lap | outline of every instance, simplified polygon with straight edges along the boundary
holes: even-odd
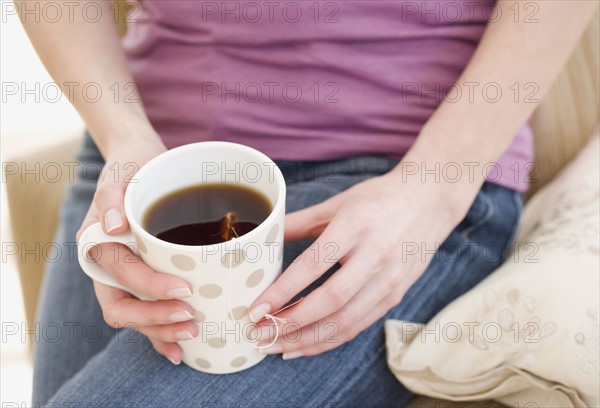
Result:
[[[245,371],[226,375],[210,375],[193,370],[184,365],[175,366],[152,350],[150,342],[140,334],[126,330],[119,333],[72,378],[64,384],[51,401],[58,403],[66,402],[107,406],[168,406],[202,406],[210,404],[221,407],[265,405],[282,406],[399,406],[412,396],[387,369],[383,323],[388,317],[425,323],[448,303],[469,289],[495,269],[503,259],[500,255],[512,241],[520,210],[518,193],[487,183],[478,196],[466,218],[439,248],[430,266],[399,304],[384,317],[357,336],[354,340],[319,356],[284,361],[278,356],[269,356],[261,363]],[[318,178],[306,177],[291,181],[289,171],[286,178],[288,182],[287,210],[293,211],[318,203],[362,180],[384,172],[391,163],[366,160],[362,168],[342,163],[337,169],[335,181],[330,183]],[[284,260],[288,265],[301,250],[310,245],[310,240],[286,246]],[[499,251],[496,257],[484,252],[485,248]],[[315,332],[303,331],[301,335],[315,336]],[[431,248],[418,248],[416,256]],[[334,267],[326,276],[336,272]],[[407,248],[397,248],[408,253]]]
[[[89,146],[81,151],[78,157],[79,161],[86,164],[85,177],[81,174],[84,166],[79,167],[80,181],[70,186],[60,214],[61,222],[54,240],[58,252],[49,257],[54,260],[47,265],[37,314],[38,326],[36,330],[39,334],[34,347],[34,366],[33,399],[34,403],[47,401],[63,383],[83,367],[90,358],[105,347],[116,332],[103,321],[102,312],[94,294],[93,281],[82,272],[77,261],[75,235],[87,212],[94,194],[97,176],[103,164],[99,152]]]

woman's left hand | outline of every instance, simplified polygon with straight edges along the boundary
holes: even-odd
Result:
[[[285,273],[254,302],[250,314],[253,321],[258,321],[267,313],[275,312],[322,275],[338,261],[342,266],[324,283],[296,305],[279,313],[276,317],[285,319],[286,327],[275,343],[261,351],[268,354],[283,353],[284,359],[315,355],[339,346],[351,340],[398,304],[408,289],[423,273],[436,250],[460,219],[457,215],[463,211],[454,211],[447,203],[439,184],[427,183],[403,183],[401,172],[394,170],[388,174],[367,180],[317,205],[286,215],[285,240],[290,241],[317,236],[316,241],[291,264]],[[273,328],[261,323],[257,332],[259,345],[270,344]]]

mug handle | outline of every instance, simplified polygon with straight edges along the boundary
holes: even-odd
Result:
[[[137,256],[139,252],[132,233],[128,230],[118,235],[108,235],[103,231],[100,221],[87,227],[82,234],[78,242],[78,260],[82,269],[90,278],[103,284],[123,290],[143,300],[150,300],[148,297],[140,294],[135,291],[120,284],[106,271],[101,267],[90,257],[88,253],[91,248],[99,244],[112,242],[126,245]]]

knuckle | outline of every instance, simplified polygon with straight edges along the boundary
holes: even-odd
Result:
[[[155,351],[164,356],[167,356],[166,351],[164,348],[163,344],[155,339],[151,338],[149,338],[150,341]]]
[[[314,236],[323,229],[323,227],[329,223],[331,217],[327,210],[328,203],[326,201],[317,205],[313,207],[314,211],[310,214],[309,221],[312,225],[309,230]]]
[[[311,354],[314,355],[320,354],[330,350],[332,348],[330,344],[322,343],[320,343],[314,347]]]
[[[387,298],[384,303],[384,305],[388,311],[400,303],[404,295],[405,291],[401,289],[399,290],[395,290],[391,295],[387,296]]]
[[[113,306],[111,306],[105,305],[102,310],[103,318],[107,325],[113,328],[118,328],[119,325],[117,321],[117,316],[116,311],[115,311]]]
[[[109,180],[105,180],[99,184],[96,190],[94,197],[94,202],[98,207],[98,208],[102,214],[107,208],[112,203],[122,195],[122,191],[117,184]]]
[[[125,269],[124,265],[116,259],[113,259],[109,268],[106,269],[108,269],[110,273],[117,282],[122,285],[127,286],[126,272]]]
[[[359,334],[352,328],[349,329],[345,331],[339,336],[340,344],[343,344],[351,341]]]
[[[330,305],[336,308],[343,306],[347,301],[349,294],[349,292],[345,286],[339,283],[333,285],[329,289],[328,287],[327,295]]]
[[[348,321],[342,325],[338,325],[338,331],[327,339],[326,343],[331,344],[338,346],[347,342],[351,340],[356,336],[355,331],[355,325],[351,322]]]
[[[320,265],[316,256],[309,248],[308,252],[304,252],[301,256],[300,264],[305,273],[306,273],[310,276],[315,279],[321,276],[322,274],[321,270]]]
[[[388,271],[383,273],[382,277],[387,287],[391,291],[395,289],[400,284],[401,280],[401,275],[395,271]]]
[[[386,265],[392,262],[393,258],[394,258],[395,254],[392,248],[388,246],[383,246],[382,249],[379,254],[379,258],[380,264]]]
[[[144,282],[145,290],[146,294],[151,296],[155,298],[161,298],[168,288],[178,286],[176,285],[169,285],[168,282],[171,279],[167,276],[158,272],[152,271],[149,267],[144,264],[140,264],[138,271],[140,275],[145,276]],[[184,284],[179,284],[183,287],[187,285]]]
[[[279,288],[276,293],[276,297],[273,298],[277,300],[276,304],[277,303],[281,303],[286,302],[290,299],[291,299],[296,295],[296,291],[291,288],[290,286],[285,285],[280,287]]]
[[[115,191],[111,188],[111,183],[106,182],[104,179],[99,182],[94,195],[94,201],[99,204],[101,204],[103,200]]]
[[[95,262],[100,262],[101,258],[102,252],[98,245],[96,244],[87,249],[87,255],[86,253],[87,258]]]
[[[368,244],[364,249],[364,255],[368,256],[373,254],[377,254],[377,264],[381,265],[385,265],[392,262],[398,251],[397,247],[388,238],[390,234],[370,234],[366,236],[364,242]]]
[[[107,176],[110,172],[110,167],[112,166],[108,164],[110,163],[106,163],[104,167],[102,169],[98,178],[98,183],[99,185],[103,183],[107,177]]]
[[[176,337],[176,333],[177,329],[174,327],[162,327],[146,327],[149,329],[148,336],[165,343],[171,343],[177,341]]]
[[[120,326],[123,328],[127,328],[141,333],[141,327],[139,323],[134,321],[128,321],[122,325]]]
[[[151,326],[166,326],[191,323],[191,326],[195,327],[197,325],[191,320],[182,321],[178,319],[172,321],[170,318],[173,314],[178,313],[184,310],[189,314],[193,316],[193,309],[184,302],[176,300],[158,300],[156,301],[142,301],[145,308],[143,313],[144,317],[144,324]]]
[[[369,231],[371,223],[353,222],[350,221],[356,219],[356,214],[361,214],[361,217],[369,221],[378,218],[378,214],[369,211],[365,211],[365,208],[369,208],[372,204],[369,199],[365,199],[359,194],[344,204],[336,213],[336,221],[344,224],[347,228],[351,228],[353,231],[358,232]]]
[[[148,313],[146,319],[146,325],[152,326],[156,326],[162,324],[165,319],[160,318],[156,313]]]
[[[364,329],[355,321],[353,321],[348,327],[345,331],[345,341],[350,341],[352,340],[360,334]]]
[[[297,291],[293,289],[292,285],[287,281],[285,274],[280,278],[270,288],[262,294],[260,299],[267,300],[271,303],[278,303],[287,301],[296,295]]]
[[[354,317],[352,316],[348,313],[340,313],[337,317],[333,323],[337,325],[337,330],[341,331],[339,332],[344,332],[352,329],[354,325]]]

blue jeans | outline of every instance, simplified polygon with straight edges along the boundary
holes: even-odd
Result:
[[[383,324],[386,319],[399,319],[425,323],[447,304],[474,286],[499,266],[514,238],[522,207],[522,194],[486,182],[464,219],[439,248],[431,264],[398,305],[350,342],[321,355],[285,361],[274,355],[248,370],[228,375],[212,375],[199,372],[184,365],[175,366],[154,351],[149,341],[142,335],[129,329],[115,330],[105,324],[89,278],[81,271],[76,260],[66,252],[47,269],[39,312],[40,327],[51,325],[63,327],[61,338],[41,339],[35,348],[34,403],[53,402],[61,407],[68,403],[81,407],[95,406],[112,407],[286,407],[374,407],[401,406],[413,396],[396,379],[387,368]],[[380,157],[357,157],[337,161],[321,162],[278,162],[288,185],[286,207],[290,212],[316,204],[362,181],[387,172],[395,166],[396,161]],[[87,138],[79,156],[81,173],[78,181],[71,186],[62,210],[62,220],[56,241],[67,246],[75,242],[75,235],[92,200],[102,159],[91,139]],[[312,242],[308,240],[285,246],[284,267]],[[324,277],[306,290],[310,291],[338,269],[333,267]]]

